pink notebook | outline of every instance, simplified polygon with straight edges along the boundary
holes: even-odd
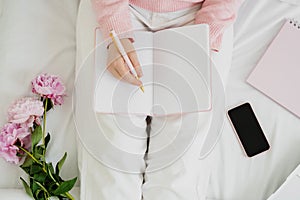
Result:
[[[287,20],[282,27],[280,31],[271,44],[253,71],[248,78],[247,82],[266,95],[291,112],[300,118],[300,46],[300,25],[294,20]]]

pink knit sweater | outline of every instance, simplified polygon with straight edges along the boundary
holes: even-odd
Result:
[[[242,1],[243,0],[91,0],[96,13],[98,23],[105,39],[109,38],[109,32],[112,28],[119,34],[127,32],[131,33],[132,27],[130,16],[129,4],[135,5],[142,8],[156,12],[168,12],[175,11],[191,7],[197,4],[203,3],[201,9],[197,13],[195,17],[195,23],[198,24],[204,23],[209,25],[210,29],[210,41],[212,49],[218,51],[221,45],[223,32],[230,25],[235,21],[238,9]],[[131,34],[130,38],[134,38]]]

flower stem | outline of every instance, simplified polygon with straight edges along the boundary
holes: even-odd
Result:
[[[45,138],[46,132],[45,134],[46,130],[46,115],[48,102],[48,98],[46,98],[45,101],[44,111],[43,118],[43,125],[42,138],[43,144],[45,148],[43,152],[43,157],[44,161],[43,164],[43,168],[45,168],[45,164],[46,160],[45,156],[46,152]]]
[[[44,111],[43,118],[43,135],[42,137],[43,141],[44,146],[45,144],[45,138],[46,124],[46,114],[47,110],[48,98],[46,98],[45,101]]]
[[[35,161],[35,162],[40,164],[40,162],[28,151],[24,148],[20,147],[22,146],[16,146],[23,151]]]
[[[37,163],[41,165],[42,165],[31,153],[24,148],[20,146],[16,146],[23,151],[29,156]],[[47,172],[45,168],[43,166],[43,171],[46,172]]]
[[[57,180],[50,174],[52,173],[48,173],[50,177],[59,188],[60,185],[58,181],[57,183]],[[74,198],[70,193],[66,192],[65,194],[69,199],[74,200],[76,200]]]
[[[71,200],[75,200],[75,199],[70,193],[66,192],[65,195]]]
[[[74,200],[76,199],[68,192],[65,193],[65,194],[69,199]],[[52,179],[59,188],[60,184],[52,177],[51,176]]]

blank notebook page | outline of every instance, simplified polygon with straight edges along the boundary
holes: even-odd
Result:
[[[300,25],[293,20],[287,20],[261,59],[258,64],[250,75],[247,80],[250,84],[293,113],[299,117],[300,117],[300,61],[299,57],[300,47]]]

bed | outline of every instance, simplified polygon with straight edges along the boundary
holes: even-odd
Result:
[[[234,28],[235,35],[232,65],[226,87],[226,109],[245,101],[249,101],[252,105],[271,144],[270,151],[250,159],[244,156],[241,148],[226,118],[221,136],[211,155],[216,157],[216,163],[213,167],[207,199],[212,200],[266,200],[285,180],[288,175],[300,162],[300,119],[296,117],[247,84],[245,80],[283,24],[285,18],[295,18],[300,20],[300,6],[277,0],[246,0],[241,7]],[[29,92],[29,82],[33,76],[41,72],[46,72],[59,74],[67,84],[71,97],[74,79],[75,64],[76,61],[78,67],[85,56],[82,52],[76,50],[76,35],[78,41],[82,38],[91,38],[80,44],[80,49],[84,49],[87,53],[93,46],[94,29],[84,33],[78,25],[76,34],[76,22],[77,14],[87,18],[93,18],[90,5],[80,5],[89,10],[88,14],[78,7],[78,0],[56,0],[46,1],[32,0],[28,1],[12,0],[0,0],[0,41],[0,89],[1,93],[0,100],[0,124],[5,122],[5,113],[10,102],[14,99]],[[64,151],[68,151],[69,155],[62,177],[69,178],[78,175],[76,153],[75,127],[72,118],[72,99],[70,98],[63,107],[59,108],[51,114],[48,127],[53,136],[53,140],[50,149],[51,160],[57,160],[62,156]],[[0,191],[1,199],[11,200],[27,199],[18,179],[23,174],[19,168],[6,163],[0,158]],[[97,26],[96,21],[89,21],[90,26]],[[78,196],[78,187],[74,192]]]

